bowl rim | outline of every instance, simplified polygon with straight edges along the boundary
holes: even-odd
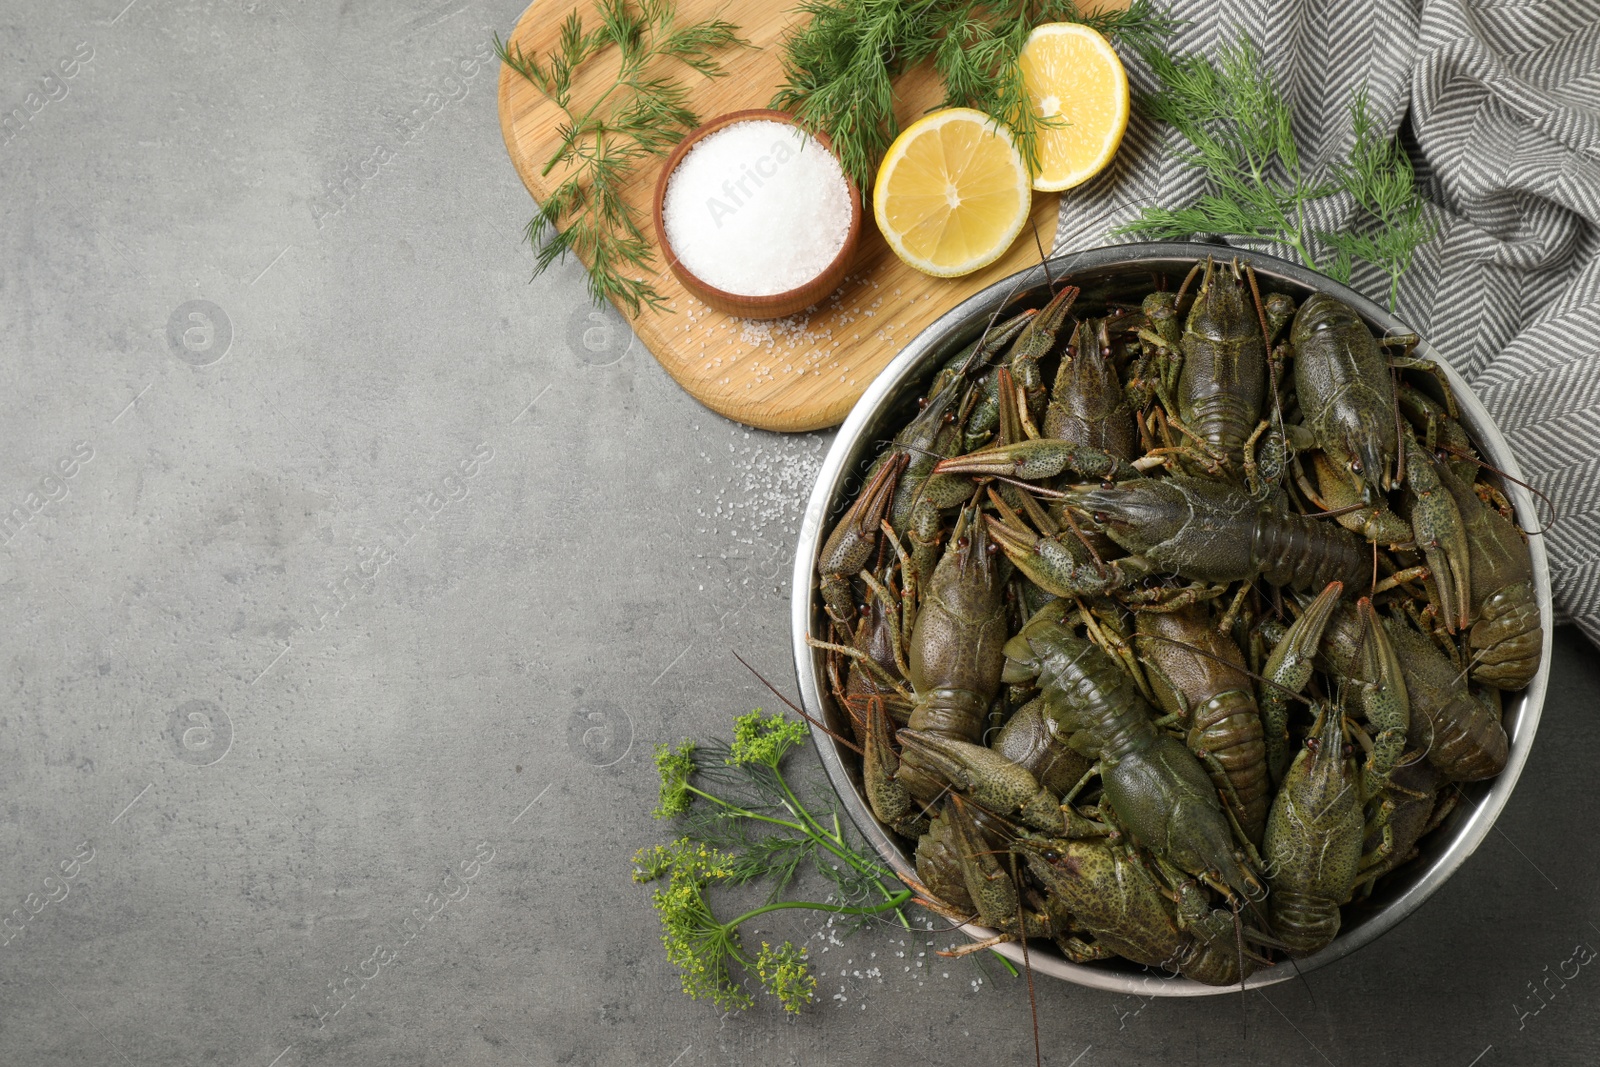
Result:
[[[805,641],[820,613],[815,605],[816,558],[837,494],[872,447],[865,434],[880,409],[917,375],[923,364],[953,353],[960,336],[1019,296],[1028,298],[1040,287],[1094,271],[1128,267],[1173,273],[1212,253],[1248,263],[1261,278],[1326,292],[1349,304],[1369,323],[1382,324],[1385,334],[1417,334],[1398,317],[1352,289],[1302,265],[1245,248],[1197,242],[1156,242],[1104,246],[1062,255],[1001,280],[970,297],[927,326],[873,380],[842,425],[821,464],[800,528],[793,571],[791,630],[799,693],[806,712],[821,722],[827,716],[821,660]],[[1344,928],[1328,947],[1291,965],[1266,968],[1245,979],[1245,989],[1278,984],[1339,960],[1379,937],[1419,908],[1480,846],[1508,801],[1529,755],[1546,695],[1553,638],[1553,616],[1548,559],[1542,537],[1528,537],[1543,638],[1539,670],[1526,689],[1506,700],[1504,716],[1510,743],[1506,765],[1498,777],[1461,788],[1464,812],[1452,838],[1432,860],[1414,868],[1409,882],[1395,898]],[[1447,358],[1422,339],[1414,352],[1441,365],[1455,393],[1464,423],[1487,460],[1500,469],[1521,528],[1534,531],[1542,526],[1519,464],[1489,413]],[[1237,991],[1241,985],[1208,986],[1149,967],[1140,972],[1071,963],[1051,948],[1028,952],[1033,970],[1092,988],[1148,996],[1207,996]],[[814,724],[810,732],[831,784],[859,832],[898,875],[915,875],[910,860],[857,794],[841,747]],[[1020,965],[1024,960],[1020,945],[1006,942],[996,950]],[[960,929],[973,940],[991,936],[994,931],[971,922]],[[1479,793],[1474,804],[1467,790]]]
[[[759,313],[763,308],[788,306],[804,295],[811,298],[800,307],[809,306],[833,290],[847,271],[858,244],[863,221],[862,195],[859,188],[834,151],[832,140],[825,132],[808,129],[799,118],[790,112],[768,108],[750,108],[724,113],[707,120],[687,133],[668,155],[661,167],[652,197],[652,213],[657,245],[670,270],[690,287],[702,291],[717,300],[741,308],[741,314]],[[818,142],[838,163],[849,193],[851,218],[844,241],[835,257],[819,274],[800,285],[778,293],[755,295],[735,293],[710,284],[683,263],[668,240],[663,213],[665,193],[672,174],[690,150],[711,133],[735,124],[748,121],[771,121],[798,128],[809,138]]]

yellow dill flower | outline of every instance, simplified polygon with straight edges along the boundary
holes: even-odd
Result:
[[[662,925],[662,941],[669,961],[680,969],[682,990],[693,999],[709,998],[726,1011],[747,1007],[753,1000],[733,978],[730,963],[744,961],[735,925],[718,924],[704,895],[710,885],[731,878],[731,856],[685,837],[653,850],[652,865],[668,874],[668,886],[653,891],[652,902]]]
[[[687,740],[675,749],[666,744],[656,744],[654,761],[660,776],[659,804],[652,814],[656,818],[667,818],[687,813],[693,798],[689,786],[689,778],[694,771],[693,754],[696,746],[692,740]]]
[[[778,714],[766,717],[759,708],[737,719],[734,743],[711,742],[703,753],[691,739],[676,746],[657,744],[654,759],[661,780],[656,818],[685,817],[677,840],[639,849],[633,856],[635,882],[657,884],[651,893],[667,958],[679,970],[682,989],[689,997],[711,999],[724,1011],[749,1007],[757,984],[794,1014],[813,999],[816,981],[809,972],[805,951],[786,941],[775,948],[765,942],[754,958],[745,952],[738,932],[745,923],[772,911],[797,908],[862,918],[901,908],[914,895],[909,888],[889,889],[892,873],[868,853],[847,843],[834,816],[831,827],[818,820],[785,781],[779,765],[789,751],[807,739],[807,725]],[[766,875],[776,883],[767,903],[720,923],[707,899],[708,890],[719,884],[744,885]],[[838,900],[784,900],[781,894],[801,862],[807,858],[835,883]],[[880,903],[852,903],[882,896]],[[732,796],[718,793],[732,785]]]
[[[798,948],[787,940],[775,950],[764,940],[754,965],[758,979],[763,987],[780,1001],[786,1011],[798,1014],[803,1005],[811,1001],[817,984],[815,977],[810,974],[807,962],[807,954],[804,948]]]

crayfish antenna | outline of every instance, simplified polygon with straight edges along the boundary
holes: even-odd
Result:
[[[1174,302],[1175,309],[1181,314],[1181,304],[1189,286],[1197,273],[1204,268],[1206,273],[1201,286],[1209,279],[1213,264],[1212,257],[1208,255],[1206,262],[1202,264],[1197,261],[1190,270],[1181,284]]]
[[[1053,297],[1056,293],[1055,284],[1049,268],[1048,257],[1043,247],[1036,220],[1030,216],[1030,222],[1034,239],[1040,258],[1040,267],[1045,273],[1047,284]]]
[[[994,327],[1001,314],[1015,296],[1019,289],[1026,272],[1019,272],[1013,285],[1006,295],[990,315],[983,331],[973,346],[973,360],[977,359],[989,334]],[[974,369],[970,359],[962,369],[964,374]]]
[[[1446,445],[1441,444],[1441,450],[1453,456],[1471,461],[1481,468],[1491,472],[1504,480],[1520,486],[1542,501],[1548,509],[1549,519],[1540,529],[1533,531],[1524,531],[1530,536],[1539,536],[1545,534],[1556,525],[1559,517],[1557,505],[1549,495],[1523,480],[1512,476],[1503,470],[1477,456],[1471,455],[1462,450]]]
[[[1317,1004],[1314,991],[1305,976],[1304,972],[1301,971],[1295,958],[1291,956],[1285,956],[1295,973],[1296,977],[1305,989],[1314,1007]]]
[[[1156,196],[1128,196],[1089,216],[1076,216],[1074,223],[1076,229],[1065,238],[1054,241],[1053,248],[1064,248],[1081,242],[1084,246],[1076,252],[1064,252],[1059,258],[1064,261],[1062,278],[1068,278],[1080,259],[1104,242],[1100,238],[1110,220],[1120,212],[1156,205]]]
[[[786,705],[814,727],[820,730],[836,742],[854,751],[860,751],[853,741],[845,738],[809,714],[777,689],[762,675],[736,652],[730,649],[731,654],[754,675],[757,679]]]
[[[1246,983],[1248,976],[1245,966],[1246,954],[1244,944],[1243,927],[1240,917],[1240,904],[1234,900],[1231,910],[1236,946],[1236,958],[1240,973],[1239,989],[1240,997],[1241,1045],[1248,1042],[1248,1016],[1246,1004]]]
[[[896,873],[895,877],[909,887],[917,895],[909,902],[917,905],[945,922],[947,932],[953,932],[974,919],[975,916],[962,915],[957,913],[934,894],[932,890],[915,877],[909,874]],[[929,932],[933,932],[935,928],[930,921]],[[873,920],[881,920],[880,916],[873,916]],[[921,929],[907,926],[910,930]]]
[[[1018,919],[1024,970],[1028,987],[1030,1012],[1035,1052],[1036,1067],[1042,1067],[1042,1048],[1040,1039],[1036,993],[1024,921],[1019,911]],[[1022,880],[1015,853],[1011,857],[1011,873],[1019,899],[1022,899]]]

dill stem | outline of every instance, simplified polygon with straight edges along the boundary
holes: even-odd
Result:
[[[632,88],[636,91],[638,87],[633,75],[623,77],[606,89],[583,114],[581,118],[574,118],[572,110],[545,94],[562,109],[572,124],[575,139],[585,133],[585,128],[601,105],[617,89],[626,86]],[[560,160],[560,153],[550,158],[541,170],[541,176],[547,176]],[[601,131],[593,131],[598,142]]]
[[[892,899],[892,895],[882,883],[883,878],[892,876],[892,872],[887,871],[879,864],[871,862],[864,868],[859,857],[847,847],[837,828],[837,821],[835,817],[835,830],[831,834],[821,826],[794,794],[780,771],[773,767],[776,779],[791,804],[791,809],[815,829],[815,835],[837,855],[847,859],[855,870],[863,874],[873,874],[876,879],[874,883],[887,900]],[[833,848],[829,841],[835,842],[849,853]],[[907,920],[901,915],[902,924],[910,928]]]
[[[799,800],[795,795],[780,771],[774,765],[773,770],[778,784],[789,803],[790,810],[799,817],[803,819],[816,835],[831,839],[832,835],[816,821],[809,811]]]
[[[811,836],[809,829],[804,825],[786,820],[760,814],[744,808],[686,782],[683,787],[688,791],[724,807],[736,815],[784,827]]]
[[[562,110],[572,124],[574,141],[584,133],[587,125],[601,105],[619,88],[626,86],[637,91],[638,87],[635,79],[642,64],[636,60],[631,63],[625,56],[617,81],[612,84],[586,109],[581,118],[575,118],[571,109],[531,79],[527,79]],[[541,170],[541,176],[547,176],[556,165],[562,154],[558,153],[550,158]],[[649,48],[654,44],[653,40],[643,50],[643,54],[649,55]],[[585,58],[591,59],[603,48]],[[641,40],[641,47],[646,43]]]
[[[807,808],[799,801],[780,772],[774,767],[775,778],[788,800],[791,812],[804,821],[804,825],[752,812],[688,783],[685,787],[693,793],[718,804],[737,815],[785,827],[807,835],[841,859],[860,874],[873,876],[873,884],[885,898],[885,903],[874,910],[872,914],[893,907],[903,926],[909,929],[909,922],[899,908],[909,896],[891,892],[883,883],[885,879],[894,878],[893,872],[870,860],[865,860],[846,846],[839,832],[830,833],[816,821]]]
[[[1296,250],[1305,266],[1310,269],[1317,270],[1318,266],[1309,253],[1303,242],[1303,238],[1299,232],[1292,234],[1284,234],[1289,244]]]
[[[756,813],[718,797],[689,783],[684,784],[688,791],[713,802],[740,816],[788,828],[810,837],[860,873],[887,877],[891,873],[874,864],[866,868],[862,866],[862,859],[852,851],[834,842],[826,832],[817,832],[807,825]]]
[[[731,932],[745,922],[765,913],[788,909],[803,909],[816,910],[843,915],[876,915],[892,909],[897,909],[911,899],[914,894],[910,889],[903,889],[881,904],[868,906],[847,906],[808,901],[785,901],[768,904],[752,910],[722,925],[724,929]]]
[[[1297,170],[1295,177],[1295,207],[1296,225],[1290,240],[1291,244],[1299,254],[1304,265],[1313,270],[1319,269],[1317,264],[1310,255],[1304,243],[1305,224],[1304,219],[1305,191],[1303,182]]]

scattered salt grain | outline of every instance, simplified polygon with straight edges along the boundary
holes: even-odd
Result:
[[[794,289],[819,276],[833,261],[846,240],[851,219],[849,188],[837,159],[797,127],[768,120],[737,122],[706,136],[685,154],[671,174],[663,199],[662,218],[670,250],[692,274],[718,289],[744,296],[772,295]]]

